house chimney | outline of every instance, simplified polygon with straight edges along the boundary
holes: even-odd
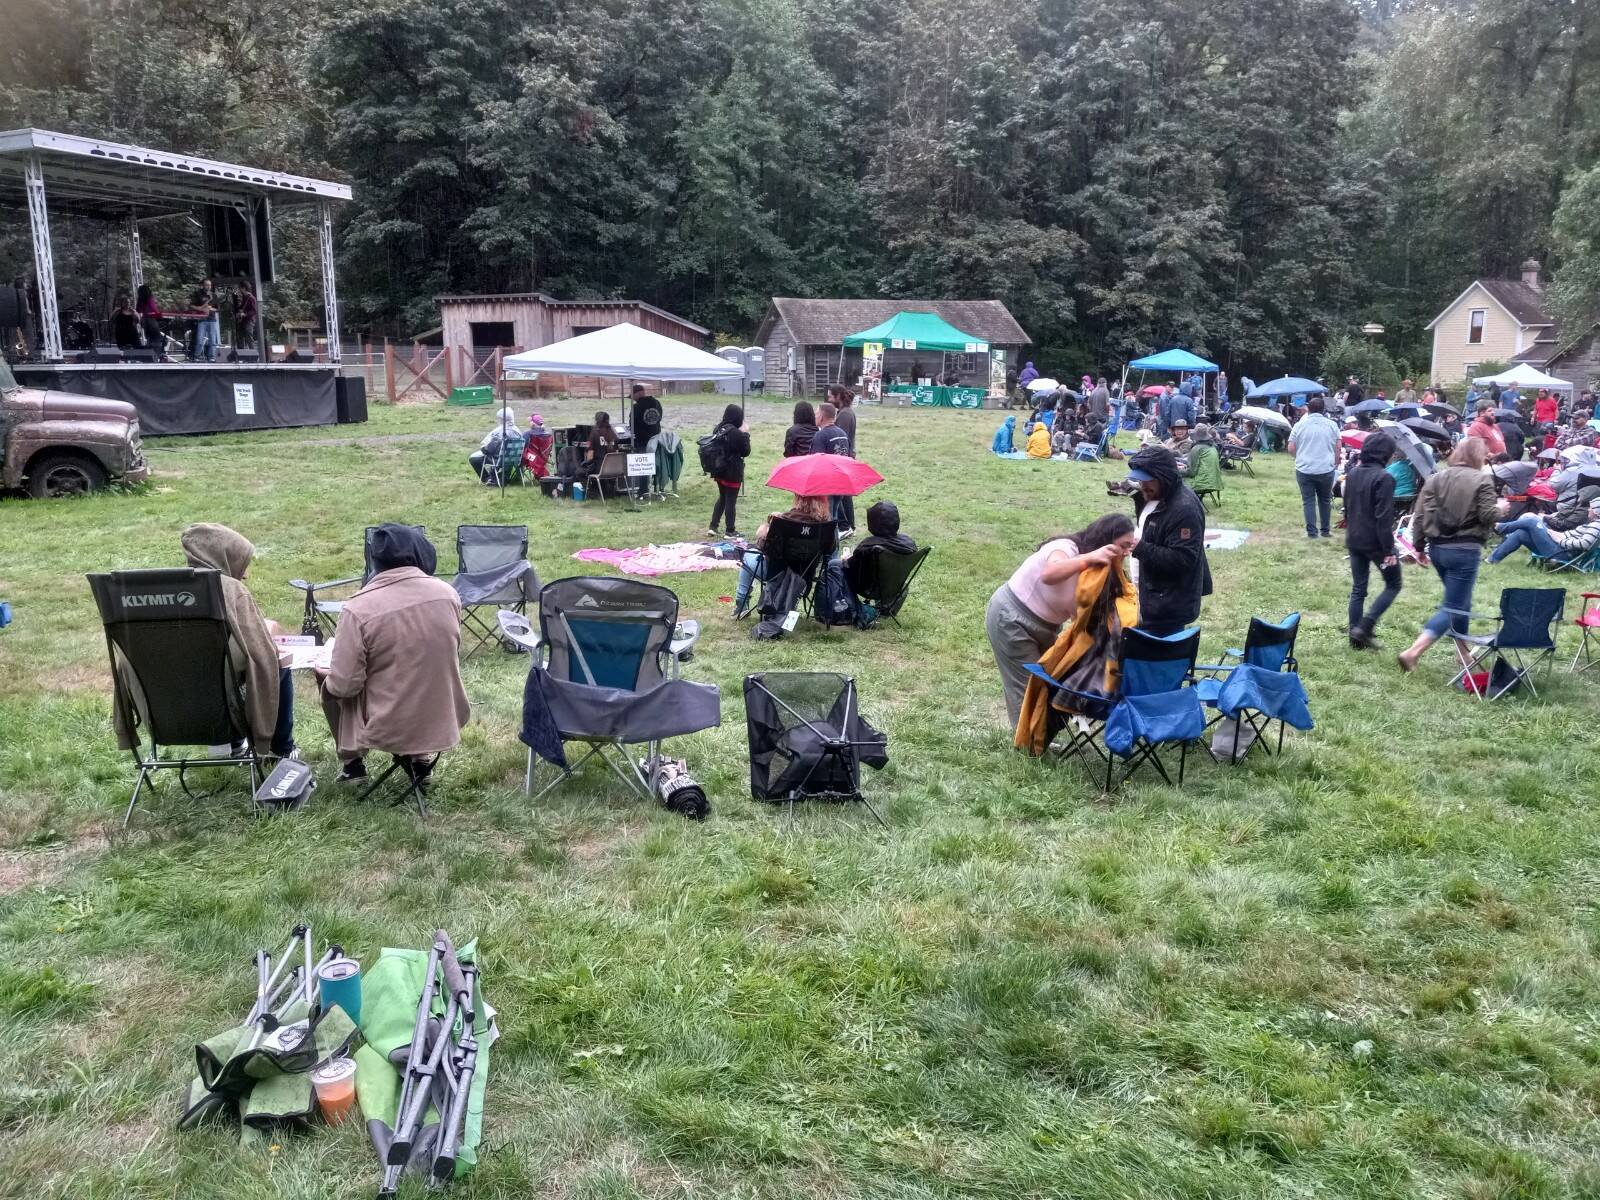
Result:
[[[1540,275],[1541,265],[1538,259],[1530,258],[1522,262],[1520,269],[1522,282],[1536,291],[1541,290],[1541,282]]]

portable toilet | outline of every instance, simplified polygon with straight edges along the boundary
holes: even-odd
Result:
[[[731,363],[738,365],[744,373],[744,378],[733,378],[715,380],[715,391],[719,394],[742,395],[746,380],[751,376],[744,351],[737,347],[728,346],[715,350],[715,355]]]

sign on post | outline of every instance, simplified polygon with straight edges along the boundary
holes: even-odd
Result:
[[[656,455],[652,452],[631,453],[626,456],[626,472],[629,477],[650,477],[655,474],[656,464]]]

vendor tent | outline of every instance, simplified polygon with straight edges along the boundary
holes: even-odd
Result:
[[[744,367],[674,339],[625,322],[504,358],[504,367],[508,375],[548,372],[572,376],[662,381],[739,379],[744,377]]]
[[[1571,391],[1572,383],[1546,374],[1527,363],[1522,363],[1498,375],[1475,378],[1473,382],[1477,385],[1484,386],[1496,384],[1502,387],[1515,386],[1521,388],[1540,388]]]
[[[972,354],[987,354],[989,342],[958,330],[935,313],[902,311],[875,327],[843,337],[843,347],[860,347],[868,343],[880,343],[892,349],[922,350]]]
[[[1213,373],[1219,371],[1219,366],[1182,349],[1169,349],[1128,363],[1129,369],[1175,372],[1187,374],[1198,373]]]

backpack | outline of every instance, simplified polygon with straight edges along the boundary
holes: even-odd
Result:
[[[722,435],[724,427],[720,426],[713,433],[698,439],[698,449],[700,465],[705,474],[715,477],[722,477],[728,468],[728,451]]]
[[[842,562],[837,558],[829,560],[818,576],[813,599],[814,614],[819,623],[828,626],[854,626],[865,628],[866,622],[859,602],[848,584]]]

